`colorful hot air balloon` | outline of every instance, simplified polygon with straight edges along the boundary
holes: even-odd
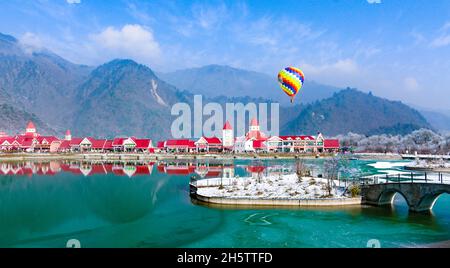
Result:
[[[303,72],[299,69],[294,67],[287,67],[279,72],[278,75],[278,80],[281,88],[291,99],[291,103],[292,103],[295,96],[298,93],[302,86],[304,81],[304,76]]]

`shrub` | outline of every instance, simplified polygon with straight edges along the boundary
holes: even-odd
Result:
[[[351,197],[356,197],[360,195],[361,191],[361,190],[359,186],[359,185],[354,184],[349,187],[349,190]]]

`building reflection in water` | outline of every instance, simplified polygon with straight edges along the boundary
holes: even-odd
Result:
[[[125,176],[129,177],[142,176],[148,176],[155,172],[171,175],[188,176],[196,175],[201,178],[208,178],[217,177],[230,178],[236,176],[236,169],[241,169],[248,175],[258,179],[262,175],[266,176],[284,174],[294,172],[292,165],[269,165],[258,162],[252,162],[247,165],[237,165],[232,161],[173,161],[144,162],[140,161],[115,161],[111,162],[93,161],[58,161],[36,162],[32,161],[22,162],[8,162],[0,163],[0,176],[31,176],[35,175],[44,176],[53,176],[62,172],[85,176],[113,174],[117,176]],[[156,165],[156,171],[153,170]]]

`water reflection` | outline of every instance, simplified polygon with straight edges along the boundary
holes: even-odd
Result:
[[[275,175],[295,172],[292,164],[273,164],[266,162],[259,161],[243,164],[237,164],[232,161],[184,161],[180,160],[178,161],[168,161],[150,162],[128,161],[103,162],[95,161],[58,161],[36,162],[31,161],[25,162],[14,162],[0,163],[0,177],[19,176],[53,176],[59,173],[68,173],[87,177],[97,175],[103,175],[112,174],[126,177],[151,176],[155,169],[159,173],[163,173],[169,175],[177,175],[182,176],[195,175],[201,178],[220,177],[233,177],[238,174],[243,174],[250,175],[254,174]]]
[[[400,246],[406,244],[435,242],[450,238],[448,206],[450,198],[445,196],[436,203],[436,216],[409,213],[407,207],[400,204],[391,209],[372,207],[360,207],[336,209],[295,208],[227,209],[195,205],[190,201],[188,184],[191,175],[199,178],[268,175],[295,172],[296,160],[236,160],[232,161],[212,160],[187,160],[150,162],[136,161],[118,161],[112,162],[90,161],[53,161],[0,163],[0,247],[64,247],[68,239],[79,239],[83,247],[234,247],[307,246],[316,247],[339,246],[365,246],[368,239],[376,238],[381,240],[383,245]],[[317,173],[321,172],[322,159],[314,159],[306,161]],[[353,162],[356,167],[363,170],[373,168],[365,166],[368,162]]]
[[[2,176],[0,176],[0,246],[51,247],[63,247],[69,238],[79,239],[85,247],[117,247],[156,246],[167,247],[180,246],[184,243],[189,243],[213,232],[222,224],[223,218],[220,211],[212,211],[192,213],[188,209],[192,207],[188,195],[188,176],[181,180],[170,171],[173,165],[169,163],[127,162],[104,162],[50,161],[48,162],[14,162],[1,164]],[[154,165],[162,167],[170,172],[154,172]],[[194,226],[207,223],[201,230]]]

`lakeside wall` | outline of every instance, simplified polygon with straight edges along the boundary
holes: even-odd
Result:
[[[207,203],[214,204],[237,206],[259,206],[274,207],[278,206],[305,207],[327,207],[350,206],[357,206],[362,204],[361,198],[339,198],[317,199],[268,199],[246,198],[235,198],[209,197],[200,195],[195,193],[191,196],[199,201]]]

